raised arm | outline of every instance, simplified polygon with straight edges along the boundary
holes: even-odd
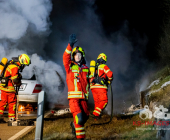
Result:
[[[72,49],[74,45],[77,41],[76,36],[75,34],[71,34],[69,37],[69,43],[63,55],[63,62],[66,72],[68,73],[70,68],[71,60],[71,55]]]
[[[63,55],[63,62],[66,72],[68,73],[70,68],[71,60],[71,56],[72,48],[69,43]]]

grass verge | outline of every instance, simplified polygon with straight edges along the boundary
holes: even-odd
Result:
[[[93,118],[89,118],[85,125],[86,136],[86,140],[102,140],[127,139],[125,140],[132,139],[148,139],[152,137],[156,139],[156,131],[147,130],[143,131],[136,130],[136,128],[139,128],[144,126],[139,126],[134,124],[134,122],[137,123],[137,121],[146,122],[139,118],[139,115],[134,116],[130,116],[125,118],[122,116],[114,116],[112,120],[109,124],[97,125],[93,125],[91,124],[103,123],[109,121],[110,117],[109,115],[104,114],[100,120],[95,121]],[[43,138],[43,140],[75,140],[74,134],[73,136],[71,132],[70,122],[74,119],[72,118],[58,118],[58,119],[51,121],[44,121]],[[35,130],[34,130],[28,134],[19,140],[34,140],[35,132]],[[145,126],[148,127],[150,126]]]

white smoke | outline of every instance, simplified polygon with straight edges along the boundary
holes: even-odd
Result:
[[[35,74],[37,79],[39,83],[43,85],[43,90],[46,91],[47,96],[47,100],[52,104],[51,106],[52,108],[55,103],[61,103],[66,102],[67,98],[67,94],[63,94],[64,87],[63,86],[65,80],[65,76],[61,67],[61,66],[51,61],[45,61],[38,56],[37,54],[33,54],[30,59],[34,61],[32,61],[30,66],[25,68],[22,73],[23,77],[25,77],[29,78],[34,74]],[[57,74],[58,72],[59,74],[59,75]],[[61,90],[60,88],[61,86]],[[66,88],[65,89],[66,91]]]
[[[35,33],[41,34],[41,32],[46,32],[49,28],[49,24],[48,20],[50,12],[52,9],[52,5],[50,1],[51,0],[31,0],[27,1],[19,0],[8,0],[4,1],[1,1],[0,4],[0,19],[1,17],[0,23],[1,27],[0,25],[1,32],[0,33],[0,38],[3,38],[15,40],[19,39],[25,35],[29,25],[30,27],[31,25],[31,30]]]
[[[143,75],[139,82],[139,92],[143,91],[147,89],[151,81],[149,80],[153,78],[153,76],[156,72],[157,71],[152,69],[154,68],[151,69],[146,71]]]
[[[24,78],[31,78],[33,74],[35,74],[39,83],[43,84],[43,89],[47,92],[47,97],[51,103],[57,103],[63,101],[58,99],[62,99],[63,95],[61,95],[61,90],[57,89],[61,84],[61,79],[66,79],[62,69],[59,65],[54,62],[50,61],[45,61],[44,59],[45,55],[45,51],[43,49],[47,41],[46,37],[47,38],[50,32],[50,26],[51,24],[49,20],[49,16],[52,9],[52,5],[51,0],[5,0],[0,2],[0,51],[0,58],[6,57],[10,60],[12,57],[16,57],[21,54],[25,53],[29,55],[31,59],[31,65],[23,70],[22,74]],[[57,71],[59,75],[56,74],[56,70]]]
[[[28,53],[31,54],[35,53],[35,52],[41,55],[45,56],[45,52],[43,50],[44,46],[47,41],[47,39],[46,39],[50,32],[50,28],[49,28],[51,24],[49,20],[49,16],[52,9],[52,4],[50,0],[31,0],[27,1],[17,0],[7,0],[5,1],[0,1],[0,44],[4,46],[7,54],[9,54],[9,51],[14,49],[23,50]]]
[[[139,92],[140,92],[146,89],[149,83],[149,79],[148,78],[144,78],[146,79],[143,79],[140,85],[140,87]]]
[[[50,1],[51,0],[31,0],[27,1],[19,0],[9,0],[10,5],[14,7],[17,13],[21,15],[23,18],[27,20],[27,22],[33,24],[36,28],[37,32],[41,32],[45,31],[46,32],[49,27],[49,23],[47,22],[49,17],[49,14],[52,9],[52,5]]]

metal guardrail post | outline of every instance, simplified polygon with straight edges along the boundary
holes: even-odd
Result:
[[[38,109],[37,113],[36,126],[35,136],[35,140],[42,140],[43,134],[43,130],[44,116],[44,105],[45,93],[46,92],[42,91],[38,94]]]
[[[16,108],[16,120],[18,120],[18,113],[19,101],[19,97],[20,96],[16,95],[17,99]]]

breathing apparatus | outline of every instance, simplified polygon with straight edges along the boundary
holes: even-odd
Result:
[[[90,68],[91,76],[94,77],[95,75],[95,70],[96,62],[93,60],[91,60],[90,64]]]
[[[113,117],[113,93],[111,83],[107,78],[106,76],[106,79],[102,78],[102,77],[104,74],[100,76],[98,74],[98,66],[101,64],[105,64],[107,61],[107,56],[103,53],[101,53],[97,58],[97,64],[93,59],[90,63],[90,67],[91,77],[95,77],[94,78],[92,82],[93,83],[98,83],[102,85],[103,85],[105,84],[110,86],[111,100],[111,113],[110,120],[108,122],[93,124],[90,126],[96,125],[100,125],[107,124],[111,122]]]
[[[90,63],[90,67],[91,77],[95,77],[94,78],[92,82],[93,83],[98,83],[102,85],[106,84],[107,86],[108,82],[106,81],[108,81],[106,77],[106,79],[103,77],[101,77],[105,74],[103,73],[100,77],[98,74],[98,66],[101,64],[105,64],[107,61],[107,56],[103,53],[101,53],[97,58],[97,64],[93,59]]]
[[[7,64],[8,60],[8,59],[4,57],[4,59],[3,57],[0,63],[0,75],[2,75],[4,69],[6,64]]]

